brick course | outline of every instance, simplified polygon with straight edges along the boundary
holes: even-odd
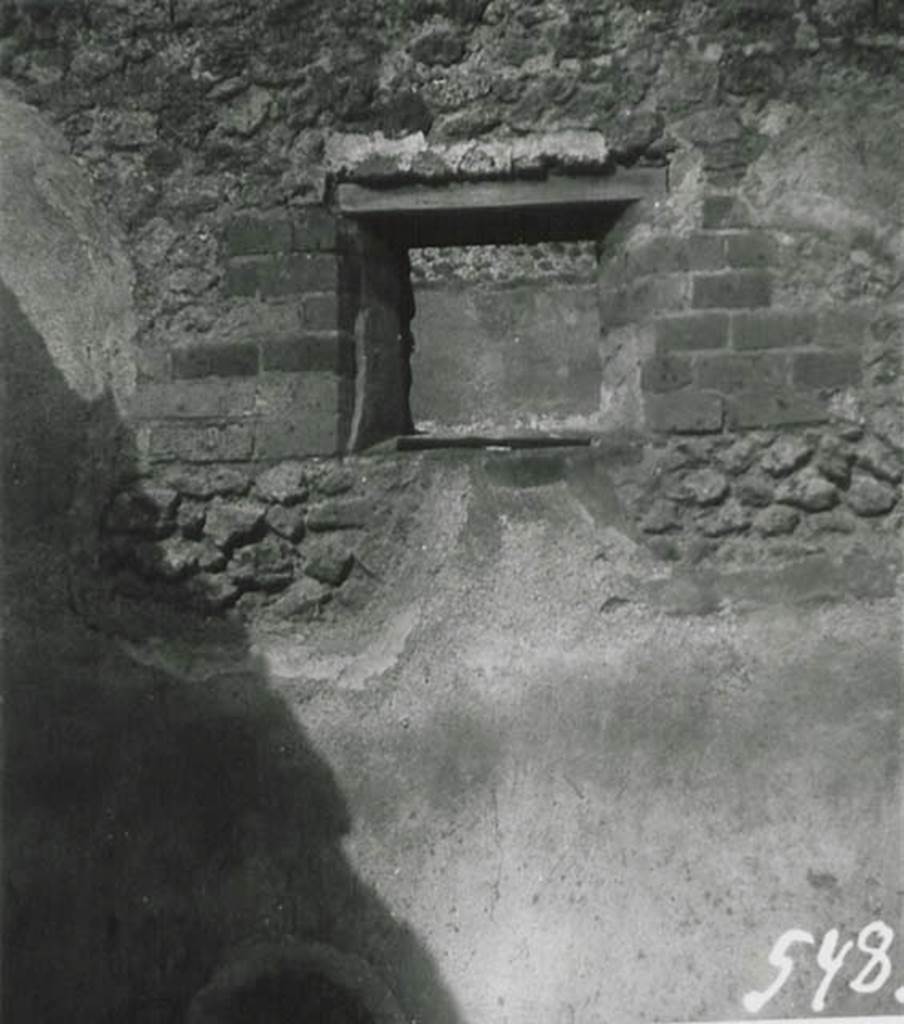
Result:
[[[654,328],[658,353],[662,353],[703,349],[720,348],[726,346],[728,338],[729,318],[725,313],[699,313],[687,315],[661,318],[655,321]]]
[[[227,345],[198,345],[174,350],[172,354],[172,375],[175,380],[211,377],[243,377],[256,375],[259,367],[259,358],[257,346],[252,344],[231,344]]]
[[[700,274],[693,279],[692,305],[697,309],[720,308],[746,308],[767,306],[771,299],[771,286],[768,274],[760,271],[733,271],[714,274]]]
[[[308,292],[324,292],[337,288],[339,270],[336,256],[329,254],[293,253],[285,255],[245,257],[231,260],[227,266],[223,285],[225,294],[231,296],[248,296],[259,295],[264,298],[301,295]]]
[[[742,312],[731,314],[731,345],[738,350],[765,349],[809,344],[813,338],[815,327],[814,317],[808,313],[765,310],[754,312]]]

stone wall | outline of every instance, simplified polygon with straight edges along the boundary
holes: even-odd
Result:
[[[396,381],[376,355],[394,346],[393,316],[376,312],[358,325],[362,303],[340,232],[328,212],[341,179],[382,185],[601,171],[640,163],[669,161],[672,195],[663,209],[640,215],[654,234],[641,245],[618,231],[610,253],[635,252],[614,276],[605,266],[601,319],[613,331],[601,346],[602,396],[594,430],[621,426],[673,430],[808,424],[829,405],[827,394],[866,381],[857,357],[865,324],[838,317],[818,297],[805,311],[790,268],[825,267],[851,239],[832,236],[836,186],[802,235],[790,236],[762,214],[776,208],[776,183],[817,137],[806,125],[847,119],[846,160],[875,151],[884,111],[899,109],[901,13],[891,4],[771,3],[617,5],[602,13],[577,3],[452,2],[315,5],[275,0],[248,9],[233,0],[137,4],[7,3],[2,18],[2,72],[61,126],[107,204],[124,226],[138,277],[139,389],[134,412],[145,455],[160,459],[263,460],[338,452],[376,440],[406,425]],[[851,287],[860,279],[894,292],[899,270],[871,246],[870,227],[852,249]],[[857,124],[853,110],[875,110]],[[380,344],[366,342],[379,323]],[[396,410],[382,422],[377,408]]]

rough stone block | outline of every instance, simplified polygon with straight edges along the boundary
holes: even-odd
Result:
[[[724,236],[724,243],[725,261],[728,266],[734,268],[757,268],[769,266],[775,259],[775,242],[771,236],[763,232],[752,232],[741,232]]]
[[[660,312],[671,312],[687,308],[689,297],[689,280],[684,274],[673,274],[668,276],[648,277],[614,290],[600,289],[600,315],[603,326],[614,326],[636,322]]]
[[[262,344],[262,362],[264,371],[276,371],[297,373],[314,372],[327,372],[342,376],[353,377],[355,373],[355,346],[353,338],[336,332],[318,334],[307,334],[297,339],[271,339]]]
[[[257,425],[257,454],[260,459],[294,458],[309,455],[334,455],[344,450],[348,432],[348,415],[344,405],[341,378],[331,373],[316,372],[301,374],[268,374],[260,380],[257,405],[260,421]]]
[[[651,238],[628,252],[627,271],[629,275],[645,275],[684,272],[695,270],[718,270],[724,266],[723,245],[722,239],[716,235],[696,234],[689,237],[667,235]]]
[[[266,469],[255,479],[255,492],[265,500],[292,506],[304,500],[308,493],[308,481],[304,466],[298,462],[286,461]]]
[[[694,309],[727,308],[753,308],[767,306],[771,300],[771,283],[767,273],[760,271],[731,271],[715,274],[700,274],[693,279],[692,304]]]
[[[217,497],[211,503],[207,511],[204,535],[221,549],[230,549],[238,545],[249,542],[261,535],[266,508],[260,503],[247,499],[226,499]]]
[[[252,458],[254,451],[254,432],[251,424],[209,424],[174,422],[153,425],[148,436],[148,457],[155,461],[215,462],[222,461],[246,461]]]
[[[304,520],[305,512],[302,506],[272,506],[267,513],[267,523],[273,532],[293,542],[297,542],[304,536],[305,530]]]
[[[716,432],[721,429],[723,416],[723,402],[721,396],[711,393],[687,390],[667,395],[647,395],[645,399],[647,425],[654,431],[684,433],[707,433]]]
[[[777,488],[775,497],[777,502],[810,511],[823,511],[834,507],[838,502],[838,492],[835,486],[812,468],[808,468],[782,482]]]
[[[258,295],[264,298],[298,295],[309,292],[323,292],[338,288],[339,268],[336,256],[324,253],[294,253],[289,255],[257,256],[233,259],[227,264],[224,282],[225,294],[231,296],[249,296]]]
[[[241,548],[228,564],[228,576],[242,588],[258,589],[273,592],[284,588],[290,584],[294,576],[294,548],[283,539],[270,535],[259,542]]]
[[[702,227],[706,230],[715,230],[738,226],[742,226],[745,219],[742,211],[735,196],[728,193],[728,195],[711,195],[704,197],[702,211]]]
[[[793,382],[801,387],[820,388],[838,388],[857,385],[862,376],[861,354],[854,352],[826,352],[814,351],[797,355],[794,360],[793,371]]]
[[[145,385],[138,390],[130,404],[130,415],[139,419],[190,418],[238,418],[253,410],[255,398],[255,381],[247,379],[208,378],[210,379],[172,381]]]
[[[733,395],[727,404],[727,421],[730,426],[741,428],[764,427],[825,422],[828,418],[827,402],[819,396],[808,392],[766,390],[746,392]]]
[[[902,478],[902,458],[895,450],[875,437],[865,439],[857,454],[857,460],[858,464],[880,479],[893,483],[898,483]]]
[[[846,498],[848,506],[857,514],[861,516],[872,516],[881,515],[891,510],[897,502],[898,498],[895,488],[889,484],[883,483],[864,472],[858,470],[854,472]]]
[[[249,214],[239,215],[227,226],[224,236],[224,248],[227,256],[236,256],[287,252],[291,250],[293,241],[292,224],[284,213],[269,216]]]
[[[350,301],[343,302],[336,290],[318,295],[305,295],[302,301],[304,327],[309,330],[334,330],[339,329],[341,316],[344,308],[350,306]]]
[[[787,363],[781,355],[738,355],[730,353],[721,353],[713,356],[698,357],[695,366],[697,386],[706,389],[713,389],[728,394],[751,390],[782,387],[787,377]]]
[[[174,350],[172,354],[172,375],[174,379],[194,379],[208,377],[235,377],[254,376],[258,371],[259,356],[257,346],[253,344],[231,344],[227,345],[198,345]]]
[[[728,315],[721,313],[698,313],[672,317],[664,317],[655,321],[655,332],[657,351],[661,353],[725,347],[727,343],[729,322]]]
[[[747,313],[736,313],[731,315],[731,339],[733,347],[740,350],[762,349],[804,345],[810,343],[814,335],[815,325],[814,317],[807,313],[776,311],[762,311]]]
[[[335,251],[339,244],[338,219],[328,211],[319,207],[312,207],[294,213],[292,224],[292,246],[297,251]]]
[[[163,478],[166,483],[184,495],[191,497],[204,499],[217,495],[235,495],[244,494],[250,487],[250,475],[245,470],[228,466],[189,466],[187,467],[169,467],[164,471]]]
[[[659,393],[677,390],[691,383],[692,377],[691,364],[689,358],[673,355],[659,355],[650,358],[642,367],[641,374],[641,382],[644,390]]]
[[[306,524],[309,530],[317,532],[333,530],[358,529],[364,527],[373,514],[372,504],[365,498],[338,498],[323,501],[310,507],[306,519]]]
[[[794,436],[778,437],[762,456],[761,463],[762,468],[773,477],[780,477],[785,476],[804,465],[809,459],[813,452],[813,445],[804,438]]]

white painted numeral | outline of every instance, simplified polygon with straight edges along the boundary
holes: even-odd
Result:
[[[836,953],[839,937],[839,929],[833,928],[826,933],[820,946],[817,956],[817,963],[824,973],[822,980],[814,995],[811,1005],[813,1012],[821,1012],[825,1009],[827,993],[832,982],[843,964],[845,958],[852,948],[854,944],[852,940],[847,940]]]
[[[864,927],[859,934],[857,940],[858,949],[869,955],[869,959],[859,974],[850,983],[850,989],[861,994],[871,994],[879,991],[891,975],[892,967],[887,952],[894,938],[894,931],[883,922],[877,920]],[[879,939],[875,945],[869,944],[868,939],[875,934]],[[869,977],[874,970],[876,975]]]
[[[814,945],[815,939],[811,933],[801,929],[792,928],[782,934],[776,941],[768,957],[769,964],[778,969],[779,973],[769,987],[761,992],[752,991],[745,994],[742,1000],[745,1010],[750,1013],[759,1013],[784,985],[794,968],[794,960],[786,954],[790,946],[800,942]]]

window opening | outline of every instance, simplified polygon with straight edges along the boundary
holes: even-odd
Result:
[[[596,282],[598,244],[633,202],[666,191],[666,168],[641,167],[605,175],[434,185],[376,186],[338,185],[338,210],[359,225],[364,249],[362,314],[359,318],[357,395],[350,444],[354,450],[394,439],[399,449],[434,447],[523,447],[587,442],[601,431],[602,337]],[[394,284],[388,286],[378,266],[395,267]]]
[[[579,438],[598,413],[602,366],[600,356],[601,327],[596,287],[596,243],[588,241],[411,249],[409,254],[415,313],[410,325],[410,405],[413,433],[448,439],[484,438],[488,444],[500,439],[563,437]]]

